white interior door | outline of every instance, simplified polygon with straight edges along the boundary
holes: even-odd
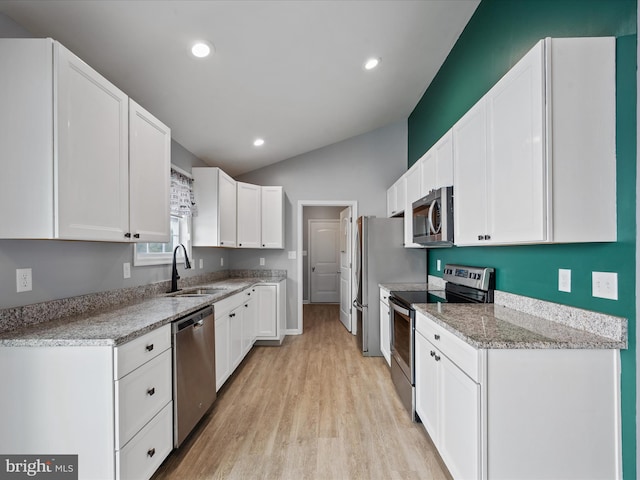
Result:
[[[340,303],[340,249],[339,220],[309,220],[310,296],[311,303]]]
[[[351,311],[352,305],[351,280],[352,248],[351,249],[352,221],[351,207],[348,207],[340,212],[340,229],[339,233],[340,237],[340,320],[348,331],[352,332]]]

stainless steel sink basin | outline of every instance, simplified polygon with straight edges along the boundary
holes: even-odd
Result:
[[[182,290],[166,295],[172,297],[176,296],[189,297],[200,297],[208,295],[212,295],[227,291],[227,289],[221,288],[199,288],[195,289]]]

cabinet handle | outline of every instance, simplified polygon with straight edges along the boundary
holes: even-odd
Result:
[[[129,238],[131,237],[131,233],[129,232],[128,232],[124,234],[125,238]]]
[[[246,309],[248,306],[248,304],[247,304],[244,305]]]
[[[140,238],[140,234],[138,233],[137,233],[132,236],[135,238]]]
[[[435,351],[431,350],[430,352],[430,356],[433,357],[435,356]]]
[[[230,318],[235,317],[235,313],[233,313],[229,315]]]
[[[153,396],[155,393],[155,388],[153,387],[147,390],[147,394],[150,396]]]
[[[265,244],[262,244],[263,249],[265,246]]]
[[[220,245],[224,245],[224,242],[222,241],[221,240]]]
[[[154,348],[154,344],[150,344],[145,347],[148,352],[151,352]]]
[[[147,454],[149,457],[153,457],[155,454],[155,448],[152,448],[148,450]]]
[[[242,246],[242,243],[239,243],[239,246]]]
[[[440,361],[441,357],[437,355],[434,356],[435,360],[436,361]]]
[[[482,235],[478,235],[478,239],[479,241],[484,240],[484,236]]]
[[[484,240],[491,240],[491,236],[489,235],[484,235]]]
[[[440,335],[438,334],[434,334],[434,339],[436,340],[440,340]]]

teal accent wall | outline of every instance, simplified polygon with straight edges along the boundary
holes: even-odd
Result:
[[[473,16],[435,78],[410,116],[408,122],[408,167],[414,163],[541,38],[549,37],[616,36],[617,158],[617,197],[618,239],[617,243],[546,245],[496,247],[457,247],[429,250],[428,274],[441,276],[441,272],[436,271],[436,262],[491,266],[497,270],[496,289],[625,317],[628,321],[629,348],[621,352],[622,375],[621,379],[622,439],[623,475],[625,479],[636,479],[636,327],[635,310],[636,172],[636,134],[637,0],[482,0]],[[618,273],[619,300],[615,301],[591,297],[591,271],[612,271]],[[572,269],[572,293],[564,293],[557,290],[558,268]]]

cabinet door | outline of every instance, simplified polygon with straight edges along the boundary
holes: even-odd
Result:
[[[436,351],[434,358],[440,369],[439,395],[440,417],[439,440],[437,446],[443,460],[454,478],[467,478],[471,479],[480,478],[480,386],[473,381],[445,356]]]
[[[431,190],[435,189],[437,180],[436,175],[436,164],[435,151],[432,147],[421,159],[421,171],[422,176],[421,187],[421,196],[427,195]]]
[[[130,231],[134,241],[163,243],[170,241],[169,196],[171,148],[171,133],[169,128],[132,100],[129,100],[129,116],[130,134],[129,138],[130,206]]]
[[[219,230],[219,242],[220,246],[229,247],[235,247],[237,243],[237,190],[236,181],[220,169],[218,180],[218,208],[219,222],[218,226]]]
[[[229,345],[230,340],[229,321],[229,315],[226,314],[218,316],[216,313],[215,328],[215,350],[216,372],[216,392],[220,389],[230,374],[231,368],[230,368]]]
[[[540,241],[546,240],[546,227],[545,186],[546,170],[544,162],[544,87],[543,64],[544,57],[543,42],[539,43],[486,94],[488,127],[488,160],[487,164],[488,178],[488,228],[492,242],[509,243]]]
[[[54,57],[57,68],[55,99],[57,103],[57,116],[58,142],[56,195],[57,199],[57,237],[65,239],[128,241],[129,224],[128,97],[89,66],[64,47],[56,43],[54,49]]]
[[[380,339],[381,343],[380,348],[383,355],[388,365],[390,365],[390,328],[389,307],[387,303],[380,301]]]
[[[484,97],[453,126],[454,178],[454,232],[456,244],[481,244],[484,240],[484,236],[488,235],[486,223],[487,197],[486,166],[487,151],[486,144],[486,114]]]
[[[439,413],[439,366],[435,359],[437,349],[421,334],[416,331],[415,340],[415,351],[416,369],[415,373],[416,377],[415,382],[416,410],[426,429],[437,448],[439,448],[439,434],[440,430]],[[434,352],[433,356],[430,352]]]
[[[262,248],[284,248],[284,194],[283,187],[279,186],[262,186],[261,191],[261,244]]]
[[[260,232],[261,226],[261,187],[256,185],[241,182],[237,182],[237,211],[238,215],[237,232],[237,246],[243,248],[259,248],[261,245],[261,236]]]
[[[387,193],[387,217],[393,217],[395,213],[396,209],[396,186],[395,184],[388,188]]]
[[[258,318],[257,319],[257,338],[262,339],[275,339],[279,336],[277,320],[277,287],[274,285],[258,285],[256,288]]]
[[[404,248],[420,248],[421,246],[413,242],[413,228],[412,207],[412,203],[421,197],[422,172],[420,163],[416,163],[406,174],[406,202],[404,220]]]
[[[230,312],[229,316],[229,346],[230,368],[230,372],[231,374],[240,363],[243,357],[243,327],[244,305],[244,303]]]
[[[435,157],[435,174],[436,178],[435,183],[435,188],[445,187],[453,185],[453,148],[452,131],[450,130],[434,145]]]
[[[256,339],[257,321],[257,302],[255,288],[253,288],[246,291],[247,298],[243,306],[244,310],[243,317],[243,328],[242,332],[243,344],[243,356],[245,356],[251,349]]]

